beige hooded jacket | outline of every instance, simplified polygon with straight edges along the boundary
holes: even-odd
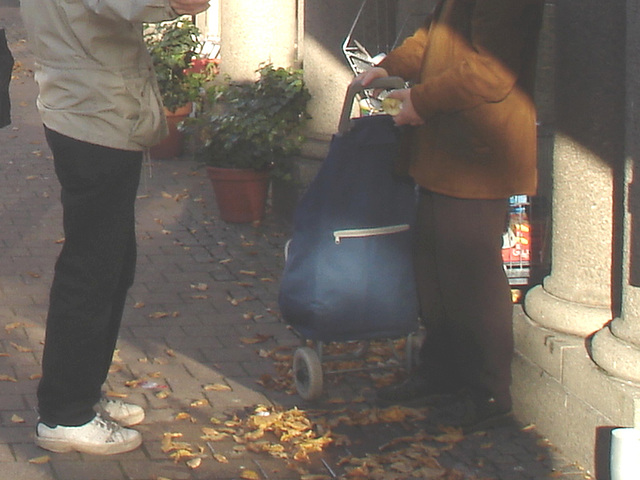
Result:
[[[155,144],[167,134],[166,122],[152,64],[142,37],[143,22],[156,22],[177,17],[167,0],[21,0],[21,12],[28,31],[30,46],[36,58],[36,80],[40,89],[37,105],[44,124],[52,130],[78,140],[118,149],[140,151]]]

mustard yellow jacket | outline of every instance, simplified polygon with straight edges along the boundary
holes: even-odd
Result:
[[[415,82],[411,90],[411,99],[418,114],[425,120],[425,124],[412,129],[409,158],[409,172],[419,185],[434,192],[461,198],[483,199],[506,198],[515,194],[535,194],[537,181],[536,116],[532,97],[538,33],[540,26],[544,0],[442,0],[422,28],[387,56],[379,65],[393,75]]]
[[[156,22],[177,17],[167,0],[21,0],[21,11],[36,61],[36,80],[39,86],[37,105],[44,124],[55,131],[75,139],[113,148],[139,151],[155,144],[167,134],[166,122],[151,60],[142,37],[143,22]]]

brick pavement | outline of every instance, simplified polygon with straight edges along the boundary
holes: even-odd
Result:
[[[338,414],[345,408],[368,411],[372,388],[369,377],[344,378],[330,383],[328,397],[310,406],[296,396],[256,383],[264,374],[279,378],[273,360],[257,353],[279,348],[288,352],[300,342],[278,318],[276,298],[288,226],[270,213],[261,225],[228,225],[219,220],[208,180],[190,159],[156,162],[145,168],[138,204],[139,261],[136,284],[131,291],[115,361],[106,389],[147,407],[147,420],[139,427],[146,441],[138,451],[107,458],[78,454],[49,454],[33,445],[32,436],[36,420],[35,397],[49,286],[62,235],[57,183],[34,104],[36,91],[30,70],[32,63],[14,0],[0,1],[0,26],[7,27],[10,44],[18,63],[12,86],[13,125],[0,131],[0,299],[0,389],[0,480],[74,480],[237,479],[256,471],[264,479],[304,478],[302,473],[287,467],[285,462],[232,441],[206,442],[200,438],[202,426],[214,426],[211,419],[228,419],[233,412],[250,409],[259,404],[289,409],[296,406]],[[461,473],[461,478],[524,479],[583,478],[582,472],[530,429],[523,430],[514,426],[467,437],[439,449],[440,463]],[[337,476],[344,472],[337,460],[349,452],[355,455],[375,454],[379,446],[400,435],[410,435],[429,424],[429,419],[412,423],[345,427],[339,431],[350,439],[351,445],[327,450],[322,456]],[[182,433],[181,440],[196,448],[203,462],[193,470],[182,460],[176,463],[162,449],[163,433]],[[308,472],[331,477],[318,454],[306,468]],[[226,464],[215,459],[214,454],[226,456]],[[247,339],[265,340],[252,345]],[[346,404],[336,403],[339,396]]]

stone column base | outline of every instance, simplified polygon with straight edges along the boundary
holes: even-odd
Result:
[[[614,335],[610,328],[606,327],[594,334],[591,347],[594,362],[610,374],[618,378],[636,383],[640,383],[640,350]]]
[[[640,385],[621,381],[609,375],[592,362],[587,353],[584,339],[556,332],[542,327],[527,317],[519,306],[514,311],[514,332],[516,351],[513,363],[513,380],[512,391],[515,415],[522,424],[535,424],[540,434],[546,437],[568,457],[593,475],[604,472],[608,465],[609,432],[614,426],[640,426]]]
[[[555,296],[544,289],[543,285],[538,285],[529,291],[525,299],[525,309],[529,317],[534,321],[544,327],[571,335],[586,337],[601,329],[604,325],[612,319],[611,307],[597,307],[569,301]]]

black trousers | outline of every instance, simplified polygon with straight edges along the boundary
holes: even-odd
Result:
[[[419,198],[415,260],[416,274],[422,316],[427,328],[427,335],[420,352],[421,370],[430,381],[446,389],[469,388],[479,389],[494,397],[501,406],[510,407],[511,360],[513,353],[512,317],[513,311],[509,284],[502,263],[502,235],[505,230],[508,211],[508,199],[492,200],[477,200],[459,199],[422,190]]]
[[[42,364],[43,373],[38,389],[39,414],[42,421],[50,425],[76,426],[86,423],[94,417],[93,407],[100,399],[102,386],[106,379],[116,344],[127,293],[133,281],[136,261],[136,247],[134,205],[140,178],[142,153],[102,147],[67,137],[45,127],[46,138],[53,153],[56,174],[62,187],[61,196],[65,241],[56,264],[51,291]]]

